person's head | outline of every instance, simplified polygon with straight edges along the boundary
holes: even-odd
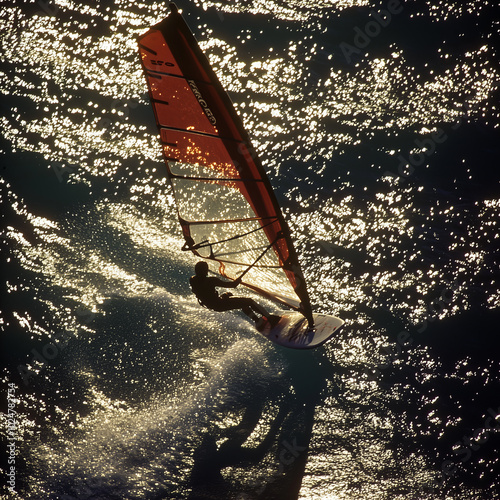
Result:
[[[195,266],[195,274],[198,276],[203,277],[207,276],[209,267],[206,261],[199,261]]]

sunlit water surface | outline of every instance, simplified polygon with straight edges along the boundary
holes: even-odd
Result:
[[[237,2],[177,2],[253,138],[293,232],[316,311],[339,315],[347,321],[337,338],[314,352],[296,352],[271,346],[239,313],[216,314],[200,308],[186,284],[195,261],[180,250],[182,243],[137,53],[136,37],[168,13],[164,2],[44,2],[6,5],[0,12],[2,120],[1,167],[3,295],[1,325],[7,359],[2,382],[17,385],[16,498],[203,499],[386,499],[499,498],[499,434],[490,428],[500,425],[498,337],[499,217],[498,10],[494,2],[392,2],[392,15],[377,26],[374,15],[390,4],[367,1]]]

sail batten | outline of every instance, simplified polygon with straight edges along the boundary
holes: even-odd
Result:
[[[157,54],[157,52],[148,47],[143,44],[139,43],[139,48],[148,52],[156,56]]]
[[[230,178],[219,178],[203,177],[183,176],[174,174],[170,174],[172,178],[188,180],[203,182],[232,182],[230,183],[237,182],[245,183],[250,182],[263,182],[263,179],[252,179]]]
[[[236,139],[232,137],[222,137],[217,134],[212,134],[204,132],[192,130],[189,133],[197,135],[210,137],[219,138],[225,141],[232,141],[242,145],[246,145],[243,141]],[[170,127],[162,125],[160,130],[173,131],[184,131],[185,129],[180,128]],[[162,101],[154,99],[151,99],[152,102],[157,103],[161,103]]]
[[[161,77],[162,76],[166,76],[170,77],[183,79],[184,77],[183,76],[172,73],[159,71],[155,70],[147,70],[147,74],[151,76],[153,76],[157,75]],[[210,85],[210,82],[203,80],[190,79],[190,81],[194,82],[196,84],[203,84]]]
[[[259,221],[270,219],[276,220],[276,217],[249,217],[251,218],[229,219],[216,220],[204,221],[198,221],[194,220],[190,221],[184,221],[191,225],[214,224],[234,223],[236,222]],[[261,227],[257,229],[263,229]]]
[[[184,250],[190,250],[198,256],[218,263],[220,272],[232,280],[244,275],[243,284],[256,292],[301,311],[312,322],[312,314],[309,296],[289,230],[264,169],[234,108],[231,101],[176,7],[171,5],[171,14],[139,38],[139,52],[159,133],[168,175],[172,186],[179,219],[185,241]]]

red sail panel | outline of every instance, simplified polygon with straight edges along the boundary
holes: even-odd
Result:
[[[225,275],[233,279],[245,273],[244,285],[301,310],[308,319],[312,320],[311,306],[306,287],[288,227],[283,217],[269,181],[238,115],[207,60],[176,7],[172,3],[170,15],[139,38],[139,51],[160,135],[164,157],[176,200],[178,213],[187,247],[198,255],[218,262]]]

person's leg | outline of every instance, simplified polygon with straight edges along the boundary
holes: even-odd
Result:
[[[263,316],[267,318],[269,317],[269,314],[266,309],[252,299],[248,299],[250,300],[249,307],[254,311]]]
[[[263,319],[265,317],[271,324],[271,326],[275,326],[279,321],[281,317],[269,314],[265,308],[252,299],[247,297],[226,297],[219,301],[217,310],[222,311],[237,309],[241,309],[244,313],[257,323],[258,328],[263,326],[265,322]],[[257,316],[255,313],[259,314],[261,317]]]
[[[217,310],[222,311],[241,309],[243,313],[247,315],[251,319],[256,322],[260,319],[254,312],[250,306],[250,299],[239,297],[221,296],[221,300],[219,302]]]
[[[241,309],[244,314],[245,314],[252,320],[255,322],[256,322],[260,319],[250,307],[244,307]]]
[[[224,297],[220,302],[220,306],[219,310],[224,310],[242,309],[245,314],[250,315],[249,313],[254,312],[267,317],[269,314],[265,309],[252,299],[247,297]]]
[[[252,299],[250,299],[252,303],[251,303],[250,307],[261,315],[261,318],[259,318],[256,325],[259,330],[264,326],[264,317],[270,324],[272,328],[277,325],[281,318],[280,316],[275,315],[271,314],[264,308],[259,304]]]

